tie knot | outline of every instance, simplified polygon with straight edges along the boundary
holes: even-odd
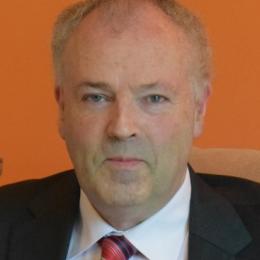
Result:
[[[136,250],[134,246],[123,236],[110,236],[102,238],[99,242],[102,248],[102,258],[106,260],[127,260],[136,253]]]

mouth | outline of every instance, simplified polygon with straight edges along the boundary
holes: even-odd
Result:
[[[141,159],[132,157],[110,157],[105,160],[106,164],[107,163],[114,168],[129,169],[133,169],[139,166],[145,162]]]

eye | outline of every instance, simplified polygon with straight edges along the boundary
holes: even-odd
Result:
[[[150,96],[146,97],[146,101],[149,103],[155,104],[159,104],[167,101],[168,99],[165,97],[164,96],[155,94],[156,95],[148,95]]]
[[[82,101],[87,102],[96,103],[100,103],[104,102],[108,100],[108,97],[104,96],[106,95],[96,94],[87,94],[82,97]]]

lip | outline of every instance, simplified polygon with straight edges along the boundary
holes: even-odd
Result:
[[[134,168],[138,166],[143,163],[143,160],[139,159],[140,158],[128,157],[111,157],[106,159],[106,162],[110,165],[117,168]]]

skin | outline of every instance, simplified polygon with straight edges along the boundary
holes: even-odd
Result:
[[[122,21],[122,16],[114,15],[110,20],[102,14],[102,8],[95,10],[86,17],[70,37],[62,57],[63,77],[62,84],[56,88],[56,95],[60,110],[60,132],[66,143],[81,187],[101,216],[115,228],[123,230],[134,226],[155,213],[172,198],[183,182],[187,166],[187,162],[193,138],[200,134],[205,107],[205,99],[198,103],[194,97],[194,91],[190,83],[190,58],[192,54],[192,46],[181,29],[176,26],[160,10],[148,3],[143,3],[141,8],[136,8],[133,14]]]

